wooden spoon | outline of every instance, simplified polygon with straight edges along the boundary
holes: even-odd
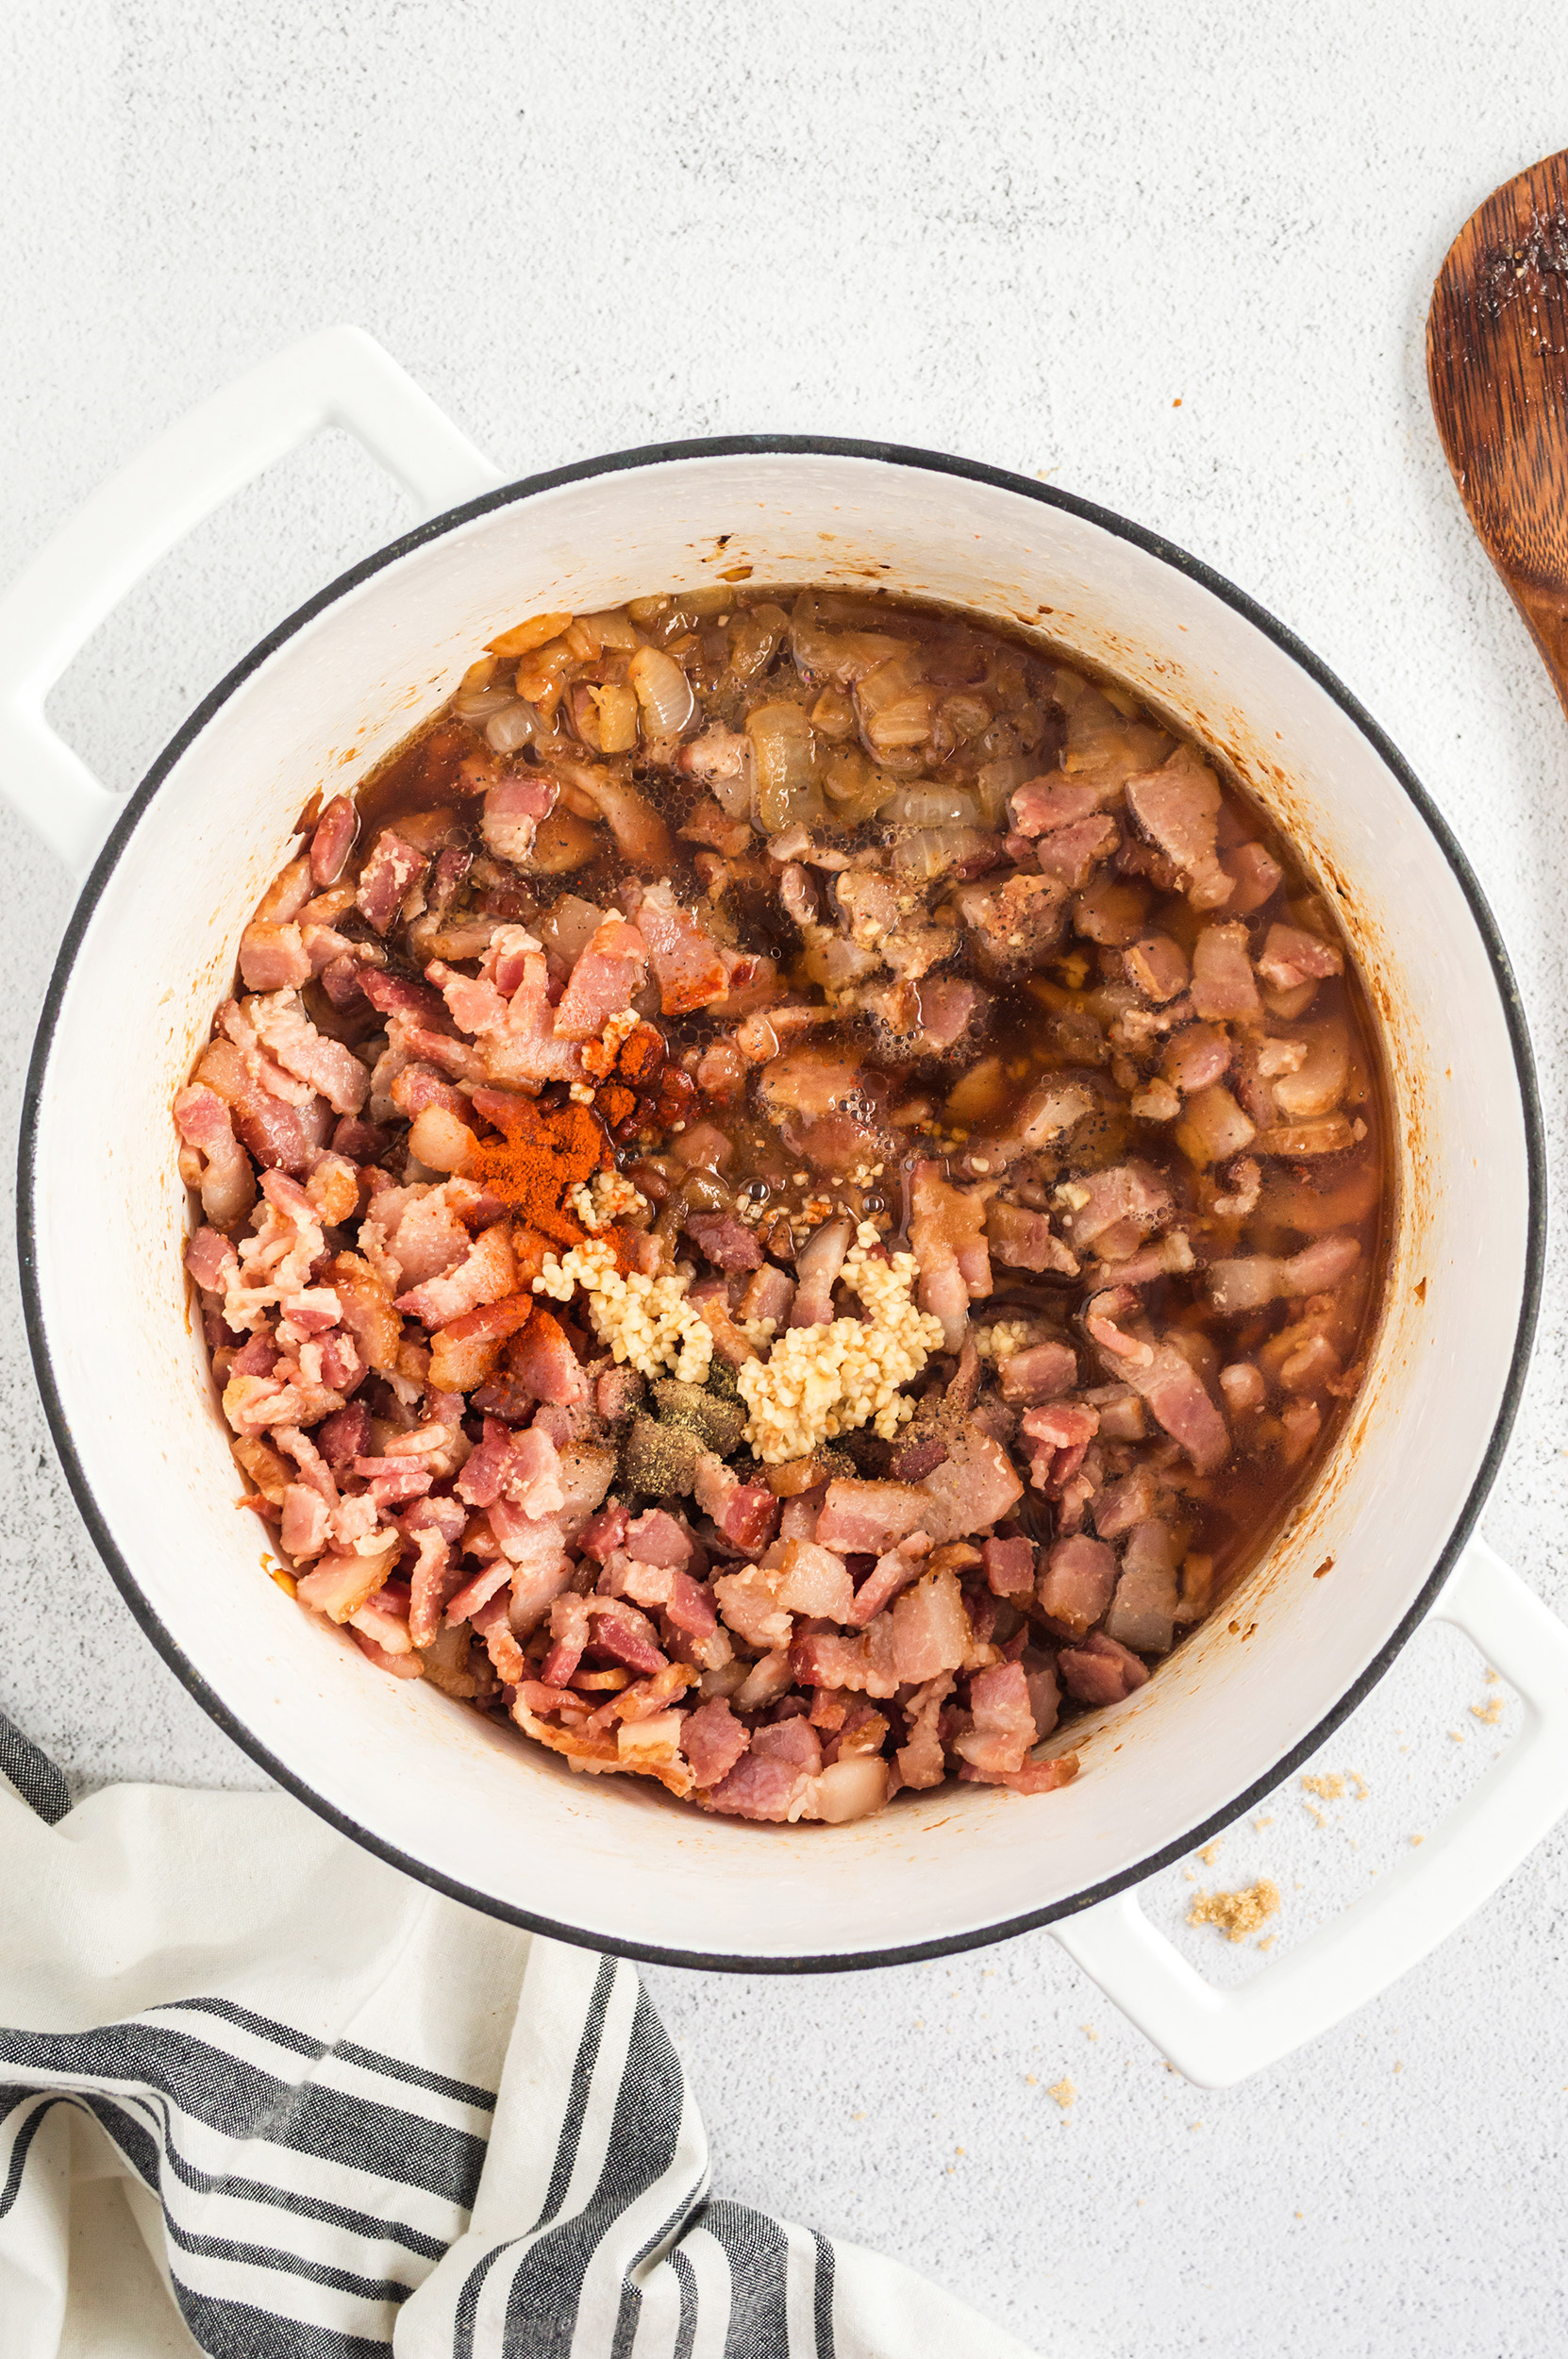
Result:
[[[1472,216],[1453,243],[1436,279],[1426,330],[1428,385],[1438,428],[1461,499],[1480,540],[1519,608],[1568,712],[1568,150],[1551,156],[1499,187]]]

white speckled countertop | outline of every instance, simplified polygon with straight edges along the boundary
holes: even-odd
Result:
[[[1568,59],[1557,8],[1433,0],[1419,18],[1356,1],[1155,11],[1126,0],[966,8],[676,0],[592,11],[420,0],[196,12],[158,0],[11,0],[3,24],[0,577],[8,576],[102,478],[195,398],[308,328],[348,318],[375,334],[505,466],[521,472],[659,437],[771,427],[901,439],[1040,474],[1144,522],[1228,573],[1306,638],[1383,722],[1456,826],[1512,947],[1535,1036],[1552,1156],[1564,1143],[1568,733],[1544,678],[1452,494],[1425,403],[1420,326],[1450,235],[1493,185],[1565,138]],[[723,2189],[897,2253],[1048,2351],[1117,2359],[1257,2346],[1339,2359],[1542,2359],[1568,2338],[1560,2248],[1568,2099],[1568,1832],[1560,1830],[1464,1932],[1337,2034],[1225,2097],[1177,2082],[1043,1934],[929,1966],[804,1983],[649,1974],[705,2105]],[[8,1255],[0,1344],[0,1703],[86,1786],[125,1777],[242,1785],[258,1778],[143,1643],[92,1552],[58,1474],[33,1388]],[[401,523],[397,500],[361,454],[334,437],[285,465],[199,532],[101,632],[53,702],[58,722],[111,783],[128,787],[187,710],[267,626]],[[1313,1765],[1343,1793],[1283,1789],[1216,1852],[1150,1888],[1151,1913],[1175,1931],[1197,1884],[1276,1879],[1283,1945],[1387,1866],[1509,1738],[1477,1660],[1450,1631],[1423,1633]],[[1564,1611],[1565,1288],[1553,1263],[1530,1386],[1483,1530]],[[0,1067],[8,1131],[68,892],[49,861],[0,810],[13,918],[0,1005]],[[1262,1961],[1183,1928],[1188,1952],[1220,1978]]]

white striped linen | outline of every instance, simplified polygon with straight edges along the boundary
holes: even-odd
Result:
[[[442,1898],[355,1848],[284,1795],[230,1796],[125,1786],[70,1808],[59,1772],[0,1717],[0,2355],[20,2359],[1028,2359],[1015,2340],[895,2263],[710,2194],[706,2133],[674,2050],[630,1965],[523,1933]]]

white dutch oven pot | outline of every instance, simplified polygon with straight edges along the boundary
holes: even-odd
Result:
[[[42,555],[0,607],[0,782],[15,806],[87,880],[56,969],[32,1065],[22,1150],[21,1246],[33,1351],[60,1455],[94,1539],[145,1631],[205,1707],[275,1778],[366,1847],[469,1903],[550,1933],[653,1960],[754,1970],[831,1969],[941,1954],[1049,1922],[1070,1952],[1191,2078],[1219,2085],[1287,2051],[1384,1986],[1476,1909],[1568,1804],[1568,1632],[1470,1531],[1510,1425],[1534,1315],[1544,1218],[1540,1132],[1526,1035],[1501,943],[1458,847],[1411,775],[1343,689],[1264,611],[1177,549],[1062,494],[986,468],[895,448],[777,438],[650,448],[507,485],[375,345],[351,329],[313,337],[199,408],[101,492]],[[1384,1024],[1402,1168],[1387,1312],[1342,1447],[1263,1564],[1135,1698],[1076,1728],[1082,1776],[1048,1799],[949,1786],[847,1828],[759,1829],[676,1807],[645,1782],[581,1777],[425,1684],[390,1681],[265,1577],[184,1294],[180,1254],[189,1217],[168,1109],[232,974],[239,935],[316,787],[347,788],[448,695],[483,643],[529,611],[596,609],[745,566],[757,581],[879,582],[1021,625],[1115,673],[1182,728],[1218,747],[1335,892]],[[1138,1911],[1136,1882],[1257,1802],[1365,1695],[1425,1614],[1455,1621],[1526,1699],[1526,1729],[1437,1835],[1340,1919],[1227,1995],[1201,1981]],[[242,482],[325,425],[349,427],[433,517],[332,585],[254,650],[196,711],[123,809],[49,730],[42,697],[117,598],[185,531]]]

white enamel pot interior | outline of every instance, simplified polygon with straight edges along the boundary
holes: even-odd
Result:
[[[1339,686],[1268,616],[1176,550],[1055,492],[974,466],[874,446],[761,441],[638,453],[511,486],[432,523],[343,577],[253,654],[184,728],[124,814],[92,877],[61,954],[34,1064],[24,1153],[23,1247],[35,1348],[60,1450],[95,1536],[142,1625],[203,1703],[278,1780],[370,1848],[475,1904],[554,1932],[644,1956],[761,1968],[857,1964],[954,1949],[1055,1917],[1129,1883],[1265,1791],[1366,1689],[1425,1611],[1468,1529],[1508,1429],[1534,1307],[1539,1190],[1529,1061],[1500,945],[1455,845],[1392,749]],[[266,1578],[259,1526],[246,1514],[181,1274],[188,1214],[168,1110],[232,975],[239,934],[314,790],[349,787],[444,698],[485,641],[533,611],[596,609],[746,565],[754,582],[879,583],[1024,627],[1115,675],[1226,760],[1299,846],[1340,908],[1383,1021],[1401,1170],[1385,1313],[1345,1439],[1264,1563],[1136,1698],[1074,1731],[1083,1773],[1066,1792],[1026,1801],[1002,1791],[949,1786],[846,1829],[751,1827],[679,1807],[644,1781],[586,1778],[425,1684],[390,1680]]]

